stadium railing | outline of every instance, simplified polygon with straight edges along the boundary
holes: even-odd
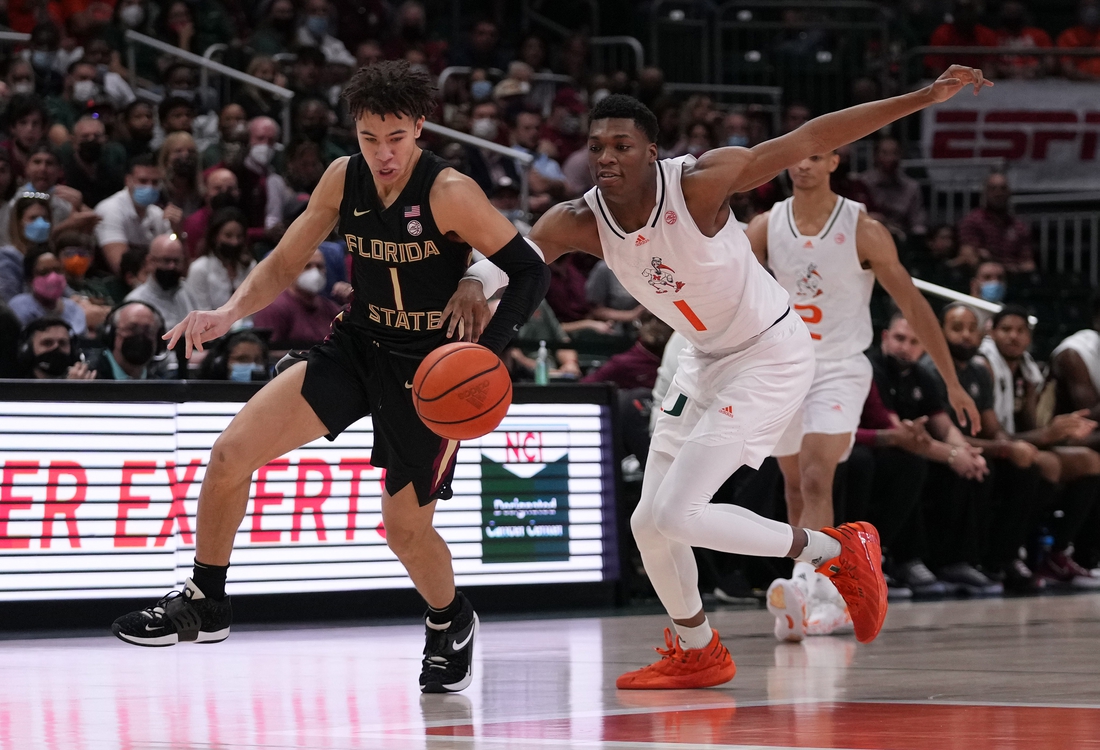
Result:
[[[137,80],[136,65],[136,51],[134,45],[139,44],[153,49],[159,52],[185,61],[197,67],[202,71],[208,70],[268,92],[282,100],[282,136],[284,144],[289,144],[291,124],[291,104],[295,92],[217,62],[207,57],[188,52],[156,39],[129,29],[126,33],[128,62],[132,83]]]
[[[545,0],[524,0],[520,5],[521,26],[526,33],[534,24],[556,33],[564,38],[574,34],[574,30],[567,27],[540,12]],[[588,29],[589,33],[598,34],[600,27],[600,5],[598,0],[573,0],[573,4],[587,6],[588,16],[582,24]]]
[[[954,224],[971,210],[979,205],[985,182],[991,172],[1005,170],[1006,160],[1001,157],[976,157],[972,158],[944,159],[914,158],[901,160],[900,168],[920,184],[924,194],[929,221],[932,226],[945,223]]]
[[[1039,269],[1043,272],[1086,279],[1092,288],[1100,287],[1100,191],[1090,192],[1014,196],[1011,200],[1012,209],[1020,219],[1030,226],[1036,245]]]
[[[645,53],[642,43],[637,39],[631,36],[595,36],[588,39],[589,43],[592,69],[597,72],[608,74],[620,70],[637,73],[645,66]]]
[[[713,42],[713,27],[718,6],[709,0],[657,0],[650,6],[650,52],[652,64],[663,69],[667,81],[683,81],[701,83],[714,83],[713,74],[715,66],[711,54]]]

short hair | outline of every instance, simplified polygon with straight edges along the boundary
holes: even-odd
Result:
[[[77,68],[83,65],[91,67],[95,70],[96,65],[81,58],[70,63],[67,68],[67,73],[71,75],[75,72],[76,68]]]
[[[144,265],[149,252],[148,246],[143,245],[139,246],[130,246],[128,250],[121,255],[119,275],[124,282],[128,274],[138,275],[141,271]]]
[[[655,143],[659,132],[658,121],[653,112],[641,102],[633,97],[621,94],[612,94],[603,99],[592,108],[590,115],[590,123],[602,119],[631,119],[638,129],[643,132],[650,143]]]
[[[70,337],[74,336],[72,326],[62,318],[55,316],[45,316],[33,320],[26,325],[23,332],[24,341],[30,341],[34,333],[43,331],[57,327],[64,327],[68,332]]]
[[[31,148],[27,154],[26,161],[29,162],[31,158],[40,153],[48,154],[60,166],[60,158],[56,150],[46,141],[42,141]]]
[[[34,276],[34,270],[39,259],[45,255],[49,254],[57,258],[57,254],[51,246],[44,244],[29,249],[23,260],[24,266],[24,278],[29,286]]]
[[[350,114],[354,119],[367,112],[384,117],[388,114],[405,115],[415,120],[430,114],[435,108],[435,88],[428,73],[411,67],[407,60],[395,60],[376,63],[359,69],[345,88],[342,96],[348,106]]]
[[[166,119],[172,110],[180,108],[187,108],[194,116],[195,108],[193,101],[177,96],[170,96],[163,100],[158,107],[158,118],[162,121]]]
[[[1001,310],[994,314],[992,318],[992,326],[995,328],[1005,317],[1016,316],[1022,318],[1029,329],[1031,328],[1028,310],[1021,305],[1017,304],[1008,304],[1003,306]]]
[[[153,153],[141,153],[130,158],[127,164],[127,175],[133,174],[134,170],[141,167],[159,168]]]
[[[969,312],[980,322],[981,319],[976,309],[971,305],[961,301],[954,301],[944,306],[940,313],[939,319],[941,326],[945,324],[947,315],[952,311],[956,309],[963,309]]]
[[[140,106],[144,106],[151,109],[155,109],[154,103],[143,99],[138,98],[132,101],[122,109],[122,114],[125,119],[129,119],[135,109]]]
[[[4,121],[8,129],[26,117],[37,112],[41,116],[44,128],[49,120],[48,112],[42,99],[33,94],[15,94],[10,100],[4,117]]]

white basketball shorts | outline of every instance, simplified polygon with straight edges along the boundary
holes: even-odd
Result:
[[[813,382],[800,409],[789,425],[776,446],[773,455],[780,456],[792,455],[800,452],[803,435],[812,433],[825,434],[851,434],[849,445],[841,460],[847,460],[870,388],[872,377],[872,366],[868,358],[861,353],[848,358],[839,360],[817,360]]]

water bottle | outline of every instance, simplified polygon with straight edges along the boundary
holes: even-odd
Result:
[[[539,350],[537,355],[534,373],[534,380],[536,385],[547,385],[548,381],[549,365],[549,356],[545,340],[540,340]]]

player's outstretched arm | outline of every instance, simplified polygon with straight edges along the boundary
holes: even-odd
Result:
[[[861,263],[869,266],[878,281],[897,304],[936,366],[947,388],[948,399],[961,425],[969,422],[972,433],[976,435],[982,423],[981,416],[973,400],[960,383],[943,333],[935,314],[925,298],[913,283],[908,272],[899,260],[894,240],[887,229],[879,222],[861,213],[858,225],[856,242]]]
[[[185,339],[185,354],[189,359],[193,348],[202,351],[202,344],[226,334],[236,321],[266,307],[295,280],[319,245],[331,232],[339,217],[339,209],[342,198],[347,157],[332,162],[313,193],[306,209],[289,227],[275,249],[248,275],[227,303],[216,310],[193,312],[165,335],[171,349],[181,337]]]
[[[509,283],[494,315],[477,338],[478,342],[500,355],[522,325],[538,307],[549,288],[550,272],[543,260],[508,221],[489,202],[483,191],[471,178],[449,169],[433,185],[430,197],[433,215],[440,230],[444,233],[452,232],[481,252],[496,266],[508,275]],[[449,335],[453,334],[457,324],[456,315],[464,312],[456,306],[454,296],[444,311],[444,317],[450,316]],[[480,328],[481,322],[474,320],[462,323],[467,330]]]
[[[815,118],[790,133],[762,143],[750,149],[734,147],[716,149],[703,154],[692,173],[707,174],[705,190],[719,192],[726,197],[752,189],[771,180],[782,171],[804,159],[817,154],[823,154],[872,134],[888,124],[939,102],[945,101],[966,87],[972,87],[975,94],[993,82],[985,80],[981,70],[953,64],[939,79],[918,91],[874,102],[866,103]]]

